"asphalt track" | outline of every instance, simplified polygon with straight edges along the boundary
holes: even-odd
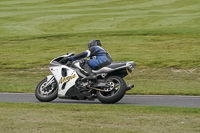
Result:
[[[195,107],[200,108],[200,96],[182,96],[164,95],[125,95],[120,101],[115,104],[118,104],[125,105],[129,104],[134,105],[139,105],[158,106],[162,106],[181,107]],[[32,93],[0,93],[0,102],[8,102],[27,103],[41,103],[34,97],[36,96]],[[97,100],[93,101],[85,100],[76,100],[60,99],[58,98],[53,101],[50,103],[55,103],[72,104],[70,103],[77,104],[102,104]]]

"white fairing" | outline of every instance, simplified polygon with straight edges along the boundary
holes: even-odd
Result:
[[[51,81],[49,80],[52,79],[53,75],[48,75],[47,78],[47,82]]]
[[[72,69],[64,65],[58,65],[60,66],[56,66],[50,67],[50,70],[56,79],[56,80],[58,83],[58,97],[65,97],[66,92],[73,86],[74,86],[77,79],[78,79],[78,75],[77,75],[76,71],[75,71]],[[67,76],[63,77],[62,74],[62,68],[65,68],[67,71]],[[63,88],[62,88],[64,83],[66,83],[65,87]]]

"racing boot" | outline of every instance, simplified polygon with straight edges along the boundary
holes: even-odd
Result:
[[[84,69],[87,73],[85,73],[87,77],[83,78],[82,81],[92,80],[96,80],[97,77],[95,77],[97,76],[92,73],[92,69],[90,68],[89,63],[87,60],[84,60],[84,61],[83,65],[82,65]]]
[[[93,80],[97,78],[96,75],[95,75],[92,73],[90,73],[86,78],[90,80]]]
[[[91,73],[86,77],[81,80],[84,81],[84,82],[88,80],[96,80],[97,79],[96,75],[95,75],[92,73]]]

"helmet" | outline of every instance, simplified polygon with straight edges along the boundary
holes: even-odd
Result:
[[[102,46],[100,40],[95,40],[97,41],[97,45],[101,47]]]
[[[88,44],[88,48],[90,48],[94,46],[101,46],[101,44],[100,40],[91,40]]]

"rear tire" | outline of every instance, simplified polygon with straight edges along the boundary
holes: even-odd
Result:
[[[112,90],[108,92],[98,91],[97,92],[97,98],[98,98],[100,102],[108,104],[115,103],[122,99],[126,92],[126,84],[124,80],[120,77],[116,76],[112,76],[105,79],[106,83],[111,84],[111,86],[113,86]]]
[[[42,102],[49,102],[57,98],[58,88],[57,82],[55,81],[50,85],[45,88],[46,87],[44,87],[47,81],[47,78],[43,79],[37,86],[35,91],[35,95],[38,100]]]

